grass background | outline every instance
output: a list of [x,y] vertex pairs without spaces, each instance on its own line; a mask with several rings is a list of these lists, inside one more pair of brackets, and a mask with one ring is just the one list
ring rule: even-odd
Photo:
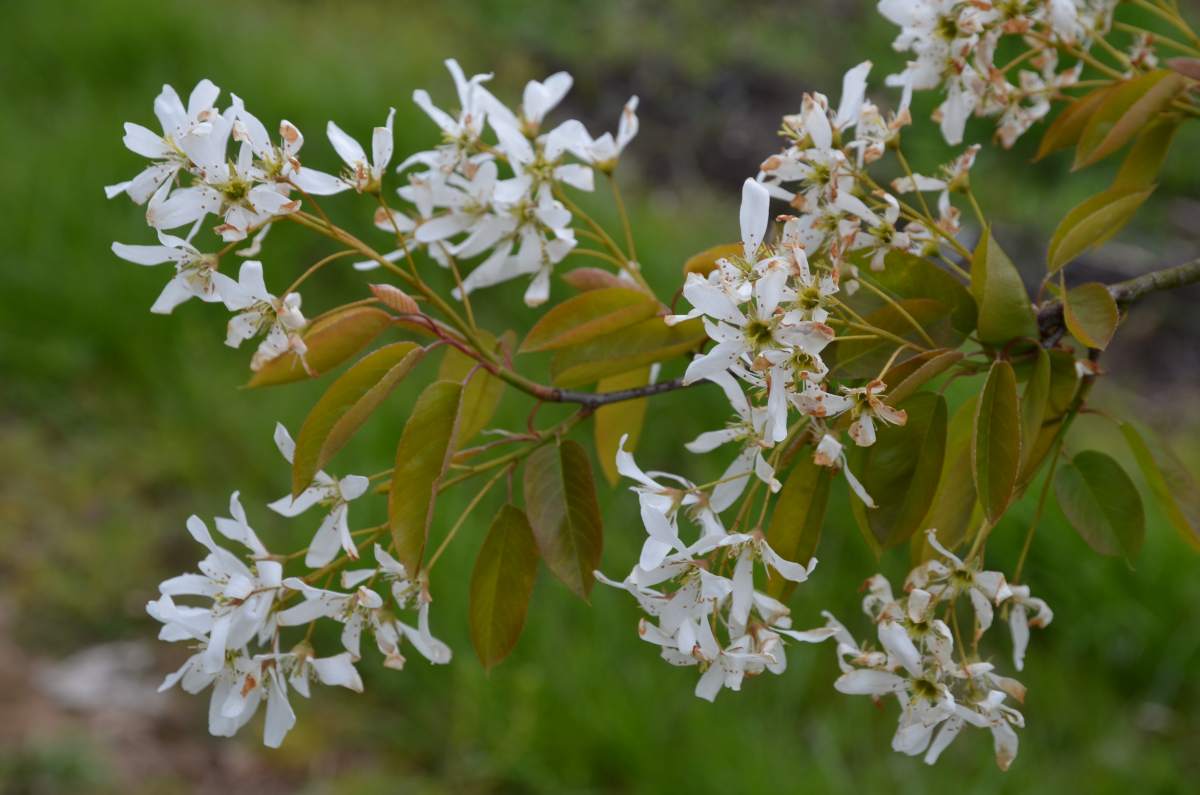
[[[165,318],[147,312],[166,275],[118,261],[109,242],[150,242],[137,207],[103,198],[100,186],[128,178],[139,164],[119,143],[122,121],[152,122],[151,101],[164,81],[184,91],[206,75],[265,120],[287,117],[308,134],[305,163],[331,169],[336,162],[321,133],[328,117],[360,137],[395,105],[398,153],[433,143],[434,128],[408,101],[417,86],[449,104],[452,90],[440,60],[456,55],[469,71],[496,70],[500,95],[515,98],[524,80],[569,67],[578,83],[566,109],[597,130],[611,128],[628,93],[642,94],[643,130],[624,169],[643,267],[662,295],[674,292],[683,258],[736,236],[736,186],[775,145],[772,130],[805,89],[837,87],[841,72],[869,55],[877,63],[875,84],[901,61],[887,46],[892,33],[866,2],[614,2],[604,5],[504,0],[386,3],[95,0],[86,4],[7,5],[0,40],[0,148],[5,154],[0,226],[7,254],[0,272],[0,612],[6,615],[0,659],[0,792],[206,792],[706,792],[1189,792],[1200,778],[1200,587],[1196,557],[1149,507],[1146,546],[1135,567],[1092,555],[1053,508],[1040,529],[1025,577],[1056,609],[1055,624],[1034,636],[1024,679],[1030,689],[1020,756],[1008,775],[996,772],[987,735],[964,733],[933,770],[888,750],[897,709],[835,694],[833,649],[793,649],[787,675],[761,678],[709,705],[692,697],[693,673],[669,668],[636,635],[637,607],[622,593],[597,589],[589,608],[542,572],[524,636],[515,654],[487,677],[471,652],[466,633],[466,580],[495,498],[485,501],[436,572],[434,630],[457,651],[452,666],[433,668],[416,659],[400,674],[365,663],[366,696],[319,692],[280,752],[261,750],[256,722],[233,742],[206,738],[203,699],[169,700],[171,715],[118,731],[92,715],[58,712],[43,721],[21,694],[40,666],[85,646],[154,633],[141,608],[165,575],[193,566],[197,552],[182,529],[187,514],[224,515],[229,492],[238,488],[269,547],[292,548],[311,531],[304,519],[287,526],[263,506],[287,488],[287,473],[269,439],[274,420],[296,427],[323,384],[243,393],[247,352],[224,348],[222,312],[193,302]],[[1195,469],[1198,457],[1196,288],[1149,302],[1122,328],[1095,400],[1160,428]],[[1064,158],[1028,167],[1031,139],[1012,154],[988,152],[975,179],[1002,239],[1033,276],[1056,218],[1109,177],[1111,164],[1069,179]],[[1197,136],[1193,130],[1178,143],[1156,198],[1110,252],[1078,266],[1079,273],[1112,279],[1197,255]],[[817,574],[792,600],[798,626],[817,625],[822,607],[857,622],[857,583],[880,568],[898,579],[907,565],[900,552],[873,561],[839,492],[831,503]],[[719,462],[680,459],[681,442],[725,419],[719,398],[669,395],[653,404],[640,460],[702,477]],[[631,494],[601,485],[607,529],[603,568],[617,574],[631,566],[642,533]],[[413,395],[405,394],[342,454],[345,471],[377,471],[389,458]],[[264,256],[268,273],[295,273],[331,249],[296,229],[273,231]],[[519,284],[481,292],[475,307],[492,329],[528,327]],[[364,294],[360,278],[329,269],[306,295],[309,314]],[[1031,509],[1023,503],[995,531],[990,564],[1011,571]],[[925,124],[906,143],[921,169],[951,155]],[[1073,445],[1120,450],[1111,424],[1088,417]],[[348,197],[328,203],[350,228],[365,229],[369,211]],[[433,533],[442,534],[470,493],[453,492]],[[501,415],[522,423],[529,404],[510,393]],[[161,650],[160,670],[176,665],[178,650]],[[588,203],[602,219],[612,217],[602,196]],[[993,649],[1006,664],[1007,640]]]

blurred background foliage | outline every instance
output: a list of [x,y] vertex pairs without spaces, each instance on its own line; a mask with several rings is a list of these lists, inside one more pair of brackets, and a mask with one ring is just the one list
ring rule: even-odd
[[[6,3],[0,45],[3,265],[0,284],[0,793],[409,792],[1193,792],[1200,777],[1200,588],[1196,558],[1151,507],[1146,546],[1135,567],[1093,555],[1053,509],[1039,530],[1025,579],[1056,609],[1054,625],[1035,634],[1024,679],[1030,689],[1019,759],[1006,776],[995,771],[986,734],[965,733],[934,770],[888,750],[897,708],[835,694],[833,648],[793,648],[787,675],[758,680],[710,705],[691,696],[695,673],[670,668],[636,635],[637,607],[625,594],[600,588],[587,607],[542,572],[525,635],[513,656],[486,677],[466,639],[466,581],[487,520],[501,497],[487,500],[436,571],[434,630],[457,650],[452,666],[433,668],[416,658],[402,674],[363,664],[367,695],[320,692],[280,752],[260,748],[257,721],[232,742],[205,735],[205,701],[174,694],[85,709],[63,704],[61,657],[97,644],[149,638],[156,629],[142,611],[164,575],[192,567],[199,554],[182,529],[187,514],[224,515],[229,492],[238,488],[268,546],[293,549],[312,531],[308,516],[287,526],[264,505],[287,489],[288,474],[269,439],[274,420],[296,427],[323,384],[240,392],[249,353],[223,347],[223,312],[192,301],[168,318],[146,312],[166,277],[112,257],[110,241],[151,242],[137,207],[103,199],[102,186],[129,177],[139,164],[120,144],[122,121],[152,122],[151,101],[165,81],[185,93],[202,76],[239,95],[268,124],[285,116],[307,133],[305,162],[326,170],[336,163],[322,133],[328,117],[361,136],[395,105],[398,152],[428,147],[435,129],[408,99],[417,86],[449,104],[453,89],[440,61],[455,55],[469,72],[495,70],[497,92],[515,100],[524,81],[566,67],[577,82],[560,118],[575,114],[595,130],[611,129],[628,94],[641,95],[642,132],[622,167],[645,271],[662,296],[675,292],[686,256],[736,236],[737,186],[774,147],[778,117],[797,110],[803,90],[823,89],[836,99],[843,70],[868,57],[875,61],[874,86],[900,63],[888,46],[893,32],[866,1],[718,3],[711,0],[618,0],[596,3],[442,0],[436,3],[92,0],[79,4]],[[1119,331],[1095,402],[1163,430],[1193,469],[1200,461],[1200,321],[1193,289],[1145,302]],[[1106,183],[1105,166],[1070,178],[1065,156],[1030,166],[1037,130],[1011,154],[988,149],[973,177],[1002,241],[1034,283],[1052,225],[1079,199]],[[1158,194],[1117,242],[1076,269],[1076,275],[1113,280],[1196,256],[1200,247],[1199,136],[1194,124],[1178,141]],[[855,585],[880,567],[898,580],[908,565],[901,551],[874,562],[838,493],[829,511],[817,574],[792,600],[797,626],[816,626],[825,607],[862,630]],[[704,480],[721,462],[680,460],[681,442],[725,420],[717,394],[690,391],[656,400],[640,449],[643,465],[681,470]],[[642,533],[631,494],[601,485],[607,528],[604,568],[618,574],[632,564]],[[376,471],[390,456],[413,395],[376,417],[339,460],[342,471]],[[267,274],[295,273],[329,250],[323,241],[281,227],[267,240]],[[529,327],[518,284],[482,292],[475,305],[493,329]],[[305,293],[308,314],[365,295],[361,278],[329,269]],[[1011,571],[1032,507],[1025,503],[998,526],[989,549],[992,566]],[[932,125],[918,125],[905,144],[920,171],[951,157]],[[1088,417],[1074,443],[1124,452],[1106,419]],[[370,210],[346,197],[329,205],[351,229],[366,230]],[[442,533],[470,495],[459,489],[445,501],[434,534]],[[181,650],[154,648],[153,677],[179,664]],[[500,420],[522,424],[529,403],[510,393]],[[587,205],[611,220],[610,206],[598,197]],[[922,98],[914,115],[926,119],[934,98]],[[978,141],[991,133],[985,121],[968,132]],[[1006,640],[992,651],[1007,662]]]

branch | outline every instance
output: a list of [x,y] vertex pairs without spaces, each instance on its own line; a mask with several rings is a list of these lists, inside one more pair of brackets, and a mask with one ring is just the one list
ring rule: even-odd
[[702,382],[685,383],[681,377],[667,381],[660,382],[641,387],[602,393],[590,393],[551,388],[548,396],[543,398],[549,402],[559,402],[579,404],[587,408],[594,409],[609,404],[652,396],[690,387]]
[[[1107,289],[1119,306],[1126,307],[1152,293],[1174,289],[1200,282],[1200,258],[1181,265],[1152,272],[1127,280],[1108,285]],[[1062,302],[1055,301],[1043,305],[1038,311],[1037,319],[1041,341],[1048,347],[1058,343],[1065,330]]]

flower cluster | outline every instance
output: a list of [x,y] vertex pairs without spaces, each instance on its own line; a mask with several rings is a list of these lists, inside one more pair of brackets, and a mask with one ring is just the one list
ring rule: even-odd
[[[611,173],[620,155],[637,131],[636,96],[624,108],[616,138],[607,133],[594,139],[578,120],[567,120],[543,133],[546,116],[558,106],[572,86],[572,77],[563,71],[527,84],[516,112],[506,106],[484,87],[491,74],[467,78],[455,60],[446,61],[457,88],[458,111],[451,114],[434,105],[428,93],[418,89],[412,97],[441,130],[443,144],[411,155],[398,167],[408,180],[396,193],[416,210],[412,216],[381,206],[374,219],[377,227],[398,237],[399,249],[383,256],[393,262],[423,245],[434,260],[449,268],[457,260],[483,259],[463,280],[455,296],[523,276],[532,277],[525,295],[526,305],[537,306],[548,300],[552,268],[576,246],[572,215],[561,199],[562,185],[591,192],[595,169]],[[378,262],[356,263],[361,270],[378,266]]]
[[[1005,702],[1009,698],[1021,704],[1026,690],[1019,681],[996,673],[995,666],[963,651],[968,643],[975,651],[982,636],[993,624],[995,609],[1008,610],[1012,637],[1014,666],[1022,670],[1029,626],[1046,626],[1054,616],[1044,601],[1032,597],[1027,586],[1009,586],[1000,572],[986,571],[955,556],[938,542],[935,530],[927,533],[928,542],[939,555],[914,568],[906,578],[903,595],[897,598],[883,575],[872,576],[865,585],[863,612],[875,623],[879,649],[858,643],[841,623],[826,612],[826,628],[837,643],[837,655],[842,674],[834,684],[839,692],[876,698],[895,694],[902,709],[892,748],[908,755],[924,754],[925,761],[931,765],[966,725],[989,729],[993,736],[997,765],[1006,770],[1016,756],[1018,745],[1016,730],[1025,724],[1021,713]],[[973,611],[974,634],[969,639],[958,635],[957,603],[965,595]]]
[[[802,565],[777,555],[760,533],[727,532],[719,516],[724,498],[717,492],[707,492],[677,475],[644,472],[624,448],[624,438],[616,459],[619,473],[634,480],[647,535],[637,564],[623,581],[615,581],[596,571],[598,581],[628,591],[652,620],[641,619],[637,631],[644,640],[660,647],[662,659],[675,666],[698,666],[702,672],[694,690],[697,696],[712,702],[723,687],[738,692],[744,679],[767,671],[780,675],[786,668],[784,638],[811,644],[833,636],[833,630],[823,628],[804,633],[792,629],[789,607],[755,587],[755,570],[795,583],[804,582],[817,564],[815,558]],[[688,543],[680,535],[681,518],[698,527],[697,537]]]
[[[264,744],[277,748],[296,721],[289,699],[291,689],[308,698],[312,681],[362,692],[363,685],[354,664],[361,658],[360,639],[365,628],[371,633],[387,667],[401,669],[405,660],[400,648],[405,638],[429,662],[449,663],[452,651],[429,633],[429,592],[377,543],[374,547],[375,567],[341,572],[341,592],[317,587],[308,582],[319,577],[342,548],[353,561],[359,558],[347,520],[347,503],[365,492],[368,479],[351,475],[338,480],[322,472],[297,498],[284,497],[269,506],[283,516],[295,516],[320,503],[330,509],[308,550],[304,563],[315,571],[306,578],[284,577],[284,557],[271,555],[250,526],[236,491],[230,501],[230,517],[215,520],[217,533],[249,551],[243,557],[216,543],[204,521],[193,515],[186,524],[190,535],[208,551],[195,573],[182,574],[160,583],[160,597],[147,605],[147,612],[163,625],[159,635],[162,640],[189,643],[194,652],[178,670],[165,678],[161,691],[177,684],[194,695],[212,687],[208,727],[215,736],[233,736],[266,702]],[[341,652],[318,658],[310,642],[312,623],[326,618],[342,624]],[[308,626],[311,631],[285,652],[281,635],[286,628]],[[276,443],[289,463],[294,453],[293,441],[281,424],[276,431]],[[394,611],[416,611],[416,626],[400,621]],[[391,608],[375,585],[392,595]]]
[[[1108,31],[1117,0],[1017,0],[1013,2],[964,2],[960,0],[879,0],[880,13],[901,29],[893,48],[913,56],[902,72],[889,76],[887,83],[903,89],[902,109],[907,109],[914,90],[942,89],[946,97],[934,114],[948,143],[961,144],[967,120],[973,115],[997,119],[997,139],[1007,148],[1049,112],[1051,96],[1078,81],[1083,62],[1059,69],[1058,46],[1087,50],[1092,40]],[[996,54],[1008,37],[1019,39],[1026,50],[1006,63],[996,64]]]

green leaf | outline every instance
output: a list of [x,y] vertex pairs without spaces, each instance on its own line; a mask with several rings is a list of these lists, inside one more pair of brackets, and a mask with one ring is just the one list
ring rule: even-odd
[[1049,395],[1049,403],[1048,416],[1058,417],[1064,414],[1069,408],[1074,398],[1079,379],[1073,354],[1068,351],[1060,350],[1050,350],[1049,354],[1051,365],[1051,385]]
[[388,519],[398,559],[413,576],[419,572],[433,512],[435,491],[453,452],[452,440],[455,436],[457,415],[462,393],[461,384],[436,380],[422,391],[406,424],[398,444],[388,504]]
[[729,243],[711,247],[694,255],[687,260],[683,267],[684,275],[695,273],[706,277],[716,267],[719,259],[740,256],[743,252],[743,247],[741,243]]
[[1122,555],[1131,562],[1136,557],[1144,539],[1144,514],[1141,499],[1131,479],[1116,461],[1104,453],[1089,450],[1080,453],[1071,461],[1060,464],[1055,479],[1055,492],[1061,508],[1072,526],[1096,553],[1112,556]]
[[[968,335],[975,331],[977,320],[976,302],[969,291],[958,278],[927,259],[904,252],[892,251],[885,257],[885,268],[881,271],[872,270],[865,261],[860,269],[860,278],[868,280],[895,298],[902,299],[930,299],[940,302],[950,310],[951,326],[963,336]],[[862,290],[856,294],[862,301],[870,298],[870,291]]]
[[301,336],[307,349],[305,358],[313,374],[307,373],[299,356],[291,350],[268,362],[252,376],[246,387],[257,387],[281,384],[310,379],[330,370],[352,357],[364,348],[392,323],[391,315],[377,308],[359,306],[332,312],[312,322]]
[[594,581],[593,573],[599,564],[603,540],[602,525],[591,467],[584,449],[573,440],[564,440],[559,445],[549,444],[541,447],[528,457],[524,477],[524,493],[526,506],[539,551],[551,572],[586,602]]
[[666,324],[661,318],[653,317],[588,342],[558,351],[550,364],[553,384],[563,387],[576,387],[594,383],[602,378],[622,373],[676,357],[700,346],[708,337],[699,318],[683,322],[673,327]]
[[945,372],[964,357],[963,353],[955,350],[937,349],[920,354],[888,370],[881,379],[888,385],[887,402],[892,405],[897,405],[913,394],[922,386]]
[[[965,540],[977,504],[974,480],[967,475],[972,466],[972,442],[978,396],[972,396],[955,413],[948,426],[945,453],[936,491],[929,510],[920,524],[921,529],[936,529],[939,542],[952,550]],[[914,544],[922,549],[929,544],[923,535],[913,535]],[[918,559],[926,559],[926,555],[922,553]]]
[[588,291],[564,301],[551,309],[539,319],[527,335],[520,348],[521,353],[559,349],[587,342],[654,316],[660,310],[657,300],[643,291],[626,287],[613,287]]
[[[459,410],[457,435],[455,439],[455,448],[461,448],[489,424],[503,396],[506,385],[504,381],[482,368],[475,370],[478,361],[457,349],[448,347],[439,369],[438,380],[463,382],[470,374],[470,380],[464,388]],[[502,356],[511,351],[515,341],[515,334],[507,331],[498,341],[487,331],[479,331],[480,340],[494,352]]]
[[373,351],[351,367],[331,384],[306,417],[297,437],[292,472],[292,494],[295,498],[310,484],[317,471],[323,468],[345,444],[424,355],[425,350],[411,342],[398,342]]
[[1144,190],[1152,188],[1162,167],[1176,133],[1180,126],[1180,120],[1176,118],[1161,118],[1144,129],[1138,136],[1126,157],[1113,184],[1113,189]]
[[[886,304],[863,318],[867,324],[891,333],[895,336],[922,346],[926,344],[904,313],[908,315],[929,334],[936,344],[943,348],[956,348],[964,339],[951,326],[951,309],[939,301],[931,299],[904,299],[896,302],[897,306]],[[836,343],[831,347],[833,367],[841,379],[873,378],[888,361],[899,343],[891,339],[878,336],[868,339],[855,339]]]
[[[635,451],[641,434],[647,409],[647,399],[641,398],[604,405],[596,410],[593,422],[596,453],[606,480],[613,486],[620,480],[615,461],[621,438],[628,433],[627,450],[631,453]],[[647,386],[649,382],[651,367],[643,367],[626,373],[602,379],[597,384],[597,392],[603,393]]]
[[1021,426],[1015,374],[1011,365],[1008,361],[997,360],[992,365],[980,396],[976,411],[974,434],[972,444],[972,468],[976,489],[987,521],[994,525],[1007,508],[1013,496],[1021,460]]
[[1069,332],[1080,342],[1089,348],[1102,349],[1107,348],[1119,321],[1119,311],[1115,301],[1104,284],[1092,282],[1080,285],[1068,291],[1063,300],[1064,321]]
[[1176,71],[1158,69],[1140,75],[1114,86],[1088,120],[1076,149],[1075,170],[1095,163],[1121,148],[1131,140],[1161,112],[1167,109],[1176,96],[1187,86],[1188,80]]
[[851,469],[859,476],[865,488],[879,507],[870,510],[858,499],[851,499],[852,511],[869,542],[879,550],[904,544],[921,526],[921,522],[930,509],[943,467],[947,433],[947,407],[941,395],[920,391],[901,405],[909,417],[905,426],[882,429],[874,446],[852,450],[849,456]]
[[986,344],[1004,344],[1019,337],[1038,338],[1035,314],[1020,275],[1013,263],[992,237],[990,228],[986,228],[973,256],[971,290],[978,306],[978,331],[980,340]]
[[1184,539],[1196,550],[1200,551],[1200,485],[1168,446],[1159,438],[1152,437],[1153,446],[1148,444],[1142,434],[1130,423],[1120,423],[1120,428],[1153,494],[1169,520]]
[[1044,133],[1035,160],[1040,160],[1051,153],[1077,144],[1089,119],[1109,93],[1111,86],[1104,86],[1094,90],[1066,106]]
[[508,656],[515,646],[523,629],[537,573],[538,553],[530,525],[524,513],[513,505],[505,505],[500,510],[488,531],[475,563],[469,587],[469,624],[471,641],[482,664],[488,670]]
[[1047,253],[1048,272],[1053,274],[1087,251],[1108,241],[1124,227],[1153,192],[1154,188],[1129,188],[1113,187],[1084,201],[1071,210],[1058,225],[1050,242]]
[[[790,472],[777,499],[767,532],[768,543],[782,557],[805,564],[815,556],[825,515],[832,477],[832,469],[815,464],[806,448]],[[767,593],[774,598],[787,600],[797,585],[772,572],[768,579]]]
[[1022,465],[1028,461],[1034,450],[1035,443],[1042,429],[1049,405],[1052,375],[1051,360],[1045,349],[1038,347],[1034,366],[1020,400],[1021,454]]

